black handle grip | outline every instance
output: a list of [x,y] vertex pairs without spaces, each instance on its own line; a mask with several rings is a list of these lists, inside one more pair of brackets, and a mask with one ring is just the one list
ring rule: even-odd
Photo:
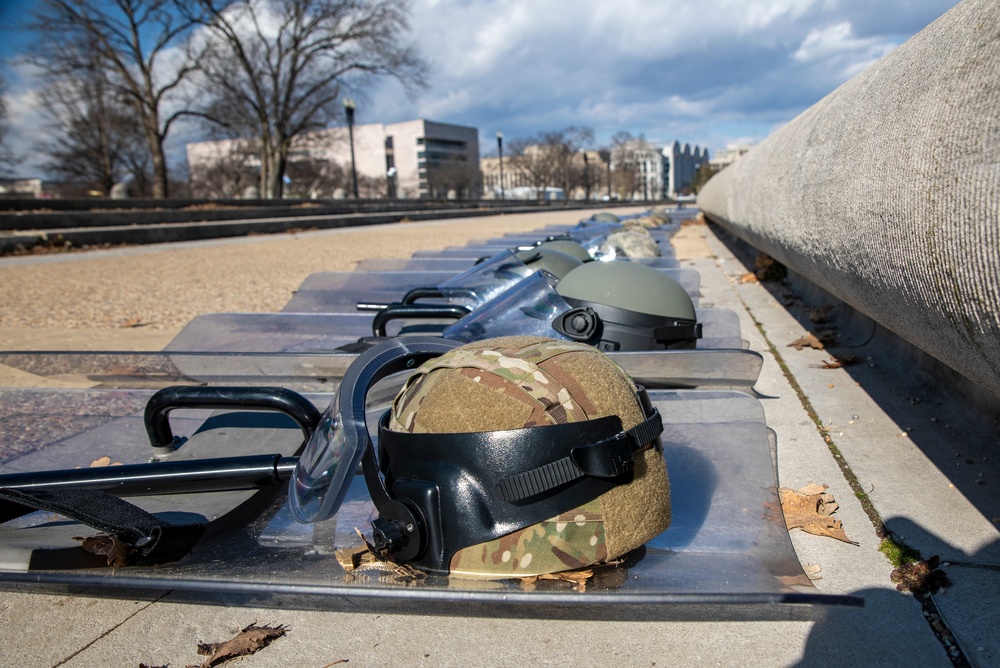
[[373,320],[373,335],[377,337],[386,337],[386,325],[392,320],[401,319],[418,319],[451,318],[457,320],[472,312],[469,308],[464,306],[451,304],[393,304],[376,314]]
[[145,427],[152,446],[157,448],[170,446],[173,441],[173,435],[169,422],[169,412],[179,408],[216,409],[236,408],[240,409],[276,411],[291,417],[299,426],[307,441],[322,418],[319,410],[303,396],[286,388],[276,387],[232,387],[172,386],[160,390],[147,401],[144,417]]

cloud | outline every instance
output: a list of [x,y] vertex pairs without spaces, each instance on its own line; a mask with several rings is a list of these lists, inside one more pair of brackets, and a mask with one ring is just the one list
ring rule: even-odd
[[[665,142],[675,139],[716,149],[748,136],[760,140],[887,53],[956,4],[957,0],[721,0],[708,3],[679,0],[442,0],[411,0],[411,31],[409,37],[431,66],[430,90],[408,97],[400,83],[385,78],[358,95],[358,123],[389,123],[420,117],[479,128],[484,151],[495,146],[494,132],[501,129],[510,140],[575,125],[593,127],[599,145],[620,129]],[[183,152],[183,140],[193,139],[197,130],[186,128],[169,139],[171,150]]]

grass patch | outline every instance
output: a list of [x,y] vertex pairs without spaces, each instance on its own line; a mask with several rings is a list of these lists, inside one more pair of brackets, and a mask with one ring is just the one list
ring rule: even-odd
[[880,544],[879,551],[883,553],[894,567],[899,567],[905,564],[914,563],[921,561],[920,553],[915,549],[903,542],[891,536],[883,538]]

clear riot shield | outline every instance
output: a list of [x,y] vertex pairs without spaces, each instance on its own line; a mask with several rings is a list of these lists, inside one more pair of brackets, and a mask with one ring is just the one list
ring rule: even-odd
[[[155,514],[219,523],[220,530],[206,535],[189,554],[170,564],[112,567],[83,550],[75,536],[92,535],[88,527],[39,511],[0,526],[0,586],[46,590],[68,586],[77,594],[129,596],[134,590],[187,592],[192,595],[226,592],[296,607],[322,607],[346,596],[358,607],[419,602],[453,614],[471,601],[542,611],[546,605],[600,607],[645,606],[666,614],[664,606],[700,604],[717,607],[738,606],[743,617],[768,617],[778,605],[862,606],[858,597],[822,594],[806,577],[797,559],[782,518],[776,488],[774,452],[759,402],[746,394],[711,391],[656,391],[649,394],[664,418],[663,445],[671,482],[671,527],[614,567],[598,569],[582,591],[566,586],[528,585],[518,580],[474,581],[446,577],[394,578],[379,571],[346,573],[336,559],[335,550],[359,545],[355,528],[367,531],[373,509],[361,476],[355,476],[339,513],[325,522],[302,525],[291,520],[282,484],[264,489],[137,497],[130,499]],[[4,461],[1,473],[83,465],[103,455],[125,463],[145,461],[151,452],[142,432],[142,403],[148,392],[1,390],[0,439]],[[280,414],[221,411],[197,415],[189,410],[172,418],[175,432],[188,434],[188,440],[170,457],[197,458],[295,450],[303,438],[298,429]],[[39,429],[26,432],[22,426],[39,422],[39,414],[47,417]],[[382,409],[370,401],[370,416]],[[385,401],[392,391],[384,391],[377,401]],[[318,406],[327,395],[312,398]]]

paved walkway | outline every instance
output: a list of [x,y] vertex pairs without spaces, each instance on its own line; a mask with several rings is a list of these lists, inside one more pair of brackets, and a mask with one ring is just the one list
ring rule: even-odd
[[[769,611],[679,608],[546,610],[524,619],[522,608],[468,604],[428,610],[396,603],[349,600],[324,601],[325,610],[263,607],[227,595],[194,605],[174,592],[153,600],[0,592],[0,664],[21,666],[166,665],[198,664],[197,642],[223,641],[252,622],[289,626],[288,635],[238,664],[248,666],[327,666],[346,659],[353,666],[561,665],[570,666],[641,665],[807,665],[950,666],[949,652],[913,597],[896,592],[873,525],[841,466],[844,462],[876,509],[895,532],[925,555],[940,554],[955,586],[934,597],[939,612],[974,666],[1000,664],[997,634],[997,571],[975,565],[1000,564],[995,493],[1000,477],[989,434],[966,433],[958,427],[961,410],[925,390],[923,404],[910,402],[920,381],[865,347],[861,365],[836,369],[821,368],[830,353],[807,348],[799,351],[787,345],[805,334],[805,311],[793,299],[768,291],[768,285],[742,280],[747,271],[705,225],[684,226],[675,243],[683,263],[702,272],[702,303],[732,309],[740,316],[744,338],[766,358],[757,389],[769,425],[777,434],[780,485],[797,489],[811,482],[825,484],[840,504],[837,514],[855,545],[792,531],[792,539],[801,562],[814,567],[820,592],[864,596],[866,608],[827,610],[781,608]],[[200,274],[222,254],[247,254],[244,264],[267,263],[272,244],[297,244],[303,248],[332,243],[333,249],[356,248],[358,257],[386,257],[388,245],[410,231],[403,225],[366,231],[348,246],[323,236],[341,233],[298,234],[294,240],[236,241],[162,252],[184,270],[154,270],[155,253],[136,253],[44,265],[0,266],[0,289],[8,291],[11,277],[28,287],[44,272],[79,271],[82,278],[136,266],[156,276],[166,292],[196,291],[186,301],[192,303],[213,291],[212,278]],[[477,220],[473,231],[460,221],[436,224],[436,236],[419,247],[443,246],[494,235],[499,230],[532,229],[560,221],[543,215],[523,220]],[[310,265],[284,275],[279,262],[260,272],[266,283],[281,282],[285,301]],[[15,327],[69,328],[55,316],[59,304],[35,321],[1,323],[8,342]],[[110,316],[99,329],[111,343],[126,341],[130,331]],[[195,311],[180,308],[157,321],[169,330]],[[200,311],[234,310],[207,298]],[[247,304],[253,301],[259,284],[245,284]],[[260,311],[274,308],[269,297],[259,296]],[[404,256],[416,248],[394,247],[395,256]],[[223,269],[220,280],[242,281]],[[351,268],[330,261],[325,269]]]

